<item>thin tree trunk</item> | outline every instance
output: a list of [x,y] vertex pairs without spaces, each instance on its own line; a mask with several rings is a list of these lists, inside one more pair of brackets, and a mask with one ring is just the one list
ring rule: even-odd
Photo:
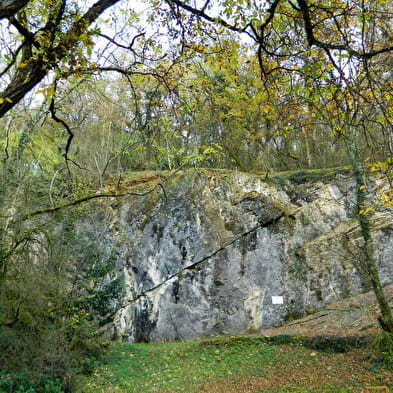
[[360,229],[364,244],[364,266],[366,270],[378,302],[381,314],[378,319],[383,330],[389,333],[393,334],[393,319],[392,312],[383,290],[374,256],[374,246],[371,234],[371,227],[367,215],[360,212],[365,201],[365,190],[363,186],[365,185],[365,179],[362,164],[360,161],[358,147],[354,136],[354,140],[352,143],[352,155],[353,175],[355,182],[356,206],[356,216],[359,223]]

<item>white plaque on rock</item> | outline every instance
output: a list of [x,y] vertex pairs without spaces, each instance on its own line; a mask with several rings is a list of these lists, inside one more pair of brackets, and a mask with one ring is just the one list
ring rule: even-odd
[[272,304],[275,305],[280,305],[284,303],[283,298],[283,296],[272,296]]

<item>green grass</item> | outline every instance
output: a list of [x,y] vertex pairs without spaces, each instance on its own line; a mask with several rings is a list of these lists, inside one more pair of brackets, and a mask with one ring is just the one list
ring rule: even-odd
[[270,345],[253,336],[227,336],[179,343],[120,344],[114,343],[106,356],[105,363],[96,370],[93,375],[84,378],[81,382],[78,393],[105,393],[109,392],[130,393],[153,393],[183,392],[190,393],[199,392],[212,393],[216,392],[227,393],[259,392],[282,393],[292,392],[299,393],[338,393],[361,392],[361,386],[391,383],[389,377],[390,373],[385,370],[367,371],[366,367],[371,365],[353,360],[349,354],[319,352],[301,345]]
[[229,340],[223,340],[213,341],[194,341],[190,342],[158,344],[154,343],[144,344],[114,344],[106,358],[106,365],[102,366],[95,376],[86,379],[82,392],[93,392],[115,391],[122,392],[154,392],[158,389],[168,389],[172,392],[184,392],[185,386],[189,385],[189,392],[199,391],[197,386],[209,380],[224,379],[244,373],[251,375],[258,375],[261,363],[267,364],[274,361],[276,350],[275,346],[262,345],[258,342],[241,342],[233,343]]

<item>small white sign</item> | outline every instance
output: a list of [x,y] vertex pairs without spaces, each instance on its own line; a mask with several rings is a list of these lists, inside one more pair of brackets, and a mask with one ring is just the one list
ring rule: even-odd
[[283,296],[272,296],[272,304],[275,305],[280,305],[284,303],[283,298]]

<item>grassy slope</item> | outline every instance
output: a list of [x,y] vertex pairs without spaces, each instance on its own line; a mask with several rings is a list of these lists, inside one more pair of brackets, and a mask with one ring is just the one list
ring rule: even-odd
[[362,392],[362,387],[370,385],[385,385],[393,389],[393,371],[376,367],[372,361],[369,348],[353,349],[345,353],[332,353],[320,351],[293,344],[269,345],[252,336],[229,336],[181,343],[147,344],[112,344],[105,363],[94,374],[85,378],[81,383],[79,393],[102,393],[106,392],[133,393],[156,393],[181,392],[190,393],[199,392],[212,393],[219,392],[223,393],[268,392],[328,393]]

